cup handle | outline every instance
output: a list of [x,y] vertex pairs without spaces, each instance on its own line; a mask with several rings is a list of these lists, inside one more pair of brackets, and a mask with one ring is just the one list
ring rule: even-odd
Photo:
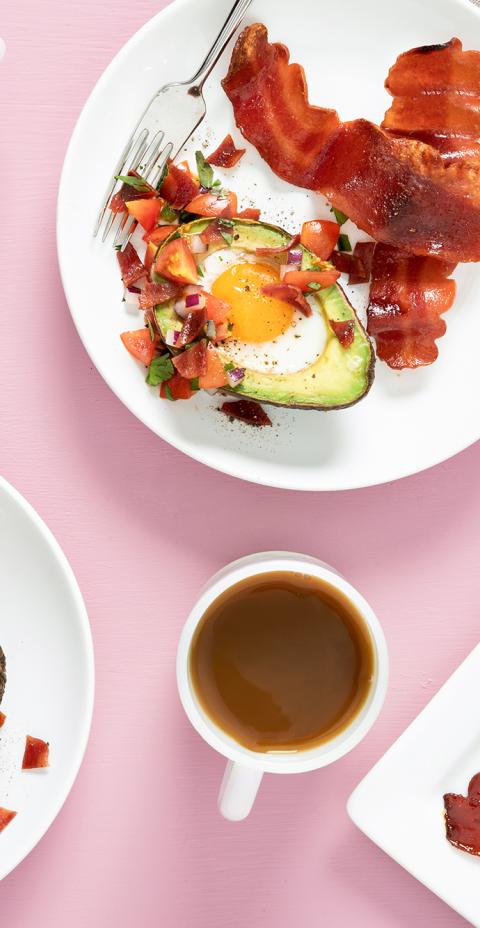
[[228,761],[220,789],[218,800],[218,809],[227,820],[238,821],[242,820],[248,816],[255,800],[263,775],[263,771],[252,769],[232,761]]

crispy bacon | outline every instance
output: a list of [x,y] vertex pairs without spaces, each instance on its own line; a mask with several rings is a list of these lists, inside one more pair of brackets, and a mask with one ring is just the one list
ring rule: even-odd
[[207,372],[207,342],[203,339],[190,348],[183,351],[173,359],[173,364],[177,371],[185,378],[190,379],[202,376]]
[[289,62],[288,50],[281,44],[269,44],[265,26],[257,24],[246,28],[237,41],[223,86],[233,105],[237,125],[275,172],[292,183],[323,192],[329,200],[376,240],[405,248],[413,254],[440,256],[450,261],[480,261],[480,164],[460,160],[449,164],[432,147],[414,139],[396,138],[362,118],[342,125],[334,111],[312,106],[309,102],[303,68]]
[[446,161],[480,158],[480,146],[477,141],[480,134],[480,51],[463,51],[460,39],[454,38],[442,45],[424,46],[412,49],[399,56],[390,71],[385,85],[394,98],[390,109],[386,112],[382,126],[393,133],[421,140],[435,147]]
[[329,319],[329,324],[342,347],[346,349],[351,346],[354,340],[355,330],[354,322],[351,320],[341,321],[343,320],[333,320]]
[[376,338],[377,356],[394,369],[413,368],[432,363],[438,356],[436,340],[446,332],[446,324],[440,315],[451,307],[455,296],[455,282],[449,278],[456,265],[438,259],[408,255],[404,250],[377,243],[373,258],[367,331]]
[[146,269],[132,244],[129,241],[123,251],[117,251],[117,257],[123,282],[125,287],[129,287],[144,276],[146,275]]
[[171,299],[178,293],[179,287],[173,282],[166,279],[160,283],[154,283],[147,281],[143,290],[141,291],[138,299],[140,308],[146,310]]
[[228,168],[234,167],[245,154],[246,149],[237,149],[231,136],[229,133],[223,140],[216,150],[210,155],[206,159],[209,163],[217,167]]
[[200,335],[207,321],[207,311],[205,307],[193,310],[187,314],[177,342],[175,347],[184,347]]
[[222,81],[222,85],[233,105],[236,122],[245,137],[253,143],[264,159],[279,176],[292,183],[316,189],[316,176],[317,160],[327,138],[339,124],[339,117],[334,110],[314,106],[309,103],[304,69],[299,64],[289,64],[289,51],[283,44],[268,44],[267,28],[261,24],[253,24],[244,30],[237,41],[226,78]]
[[221,411],[232,419],[237,419],[247,424],[259,427],[272,425],[272,421],[262,407],[255,401],[241,399],[240,401],[224,402],[220,408]]
[[268,284],[262,287],[262,293],[271,297],[287,303],[299,310],[306,316],[312,315],[312,310],[309,304],[299,287],[289,284]]

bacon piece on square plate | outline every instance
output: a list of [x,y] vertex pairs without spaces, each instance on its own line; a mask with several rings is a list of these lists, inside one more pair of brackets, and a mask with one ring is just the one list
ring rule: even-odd
[[22,769],[34,769],[45,768],[49,766],[49,744],[41,739],[27,735],[22,765]]
[[289,64],[288,48],[280,44],[269,44],[267,30],[264,25],[257,23],[246,28],[240,35],[233,52],[228,74],[221,83],[233,106],[236,122],[243,134],[257,149],[262,157],[280,177],[297,185],[317,189],[316,180],[317,159],[327,138],[340,123],[338,115],[334,110],[315,106],[309,103],[304,69],[299,64]]
[[367,331],[376,338],[377,356],[394,369],[412,368],[433,363],[438,355],[436,340],[446,332],[446,325],[441,315],[451,307],[455,297],[456,283],[449,278],[456,265],[438,259],[409,255],[404,250],[377,243],[373,256],[370,298],[367,313]]
[[450,164],[431,146],[410,138],[397,138],[362,118],[341,125],[337,112],[309,104],[304,71],[298,64],[289,64],[288,50],[281,44],[269,44],[266,26],[256,24],[246,28],[237,41],[223,86],[232,103],[237,126],[277,174],[291,183],[322,192],[332,204],[378,241],[406,249],[414,254],[438,256],[452,262],[480,260],[480,164],[460,160]]
[[467,796],[450,793],[444,795],[446,834],[447,840],[455,847],[473,855],[480,856],[480,774],[476,774],[470,782]]
[[461,40],[454,38],[444,44],[418,47],[401,54],[390,70],[385,86],[394,98],[381,126],[394,134],[421,140],[435,147],[446,161],[480,158],[480,145],[477,141],[480,135],[480,51],[463,51]]

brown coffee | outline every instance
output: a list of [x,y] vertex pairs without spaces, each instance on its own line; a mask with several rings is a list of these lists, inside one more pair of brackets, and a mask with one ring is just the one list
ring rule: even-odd
[[211,604],[200,621],[191,644],[189,663],[190,677],[201,706],[214,723],[239,743],[256,752],[306,750],[331,739],[347,727],[363,705],[371,687],[375,661],[371,636],[363,618],[349,599],[333,587],[317,578],[290,572],[273,572],[247,579],[228,589]]

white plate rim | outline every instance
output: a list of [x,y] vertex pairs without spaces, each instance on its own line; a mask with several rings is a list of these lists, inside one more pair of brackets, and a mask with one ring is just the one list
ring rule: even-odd
[[[109,374],[99,358],[94,346],[88,344],[82,334],[75,310],[72,290],[67,281],[60,230],[63,202],[67,195],[67,177],[70,160],[97,94],[109,80],[111,72],[143,38],[157,22],[177,13],[181,9],[190,7],[193,0],[172,0],[167,6],[144,23],[119,49],[96,81],[83,106],[75,125],[67,147],[61,172],[58,190],[56,216],[56,231],[57,255],[61,279],[70,313],[77,332],[88,356],[107,385],[128,411],[155,435],[190,458],[213,470],[253,484],[274,488],[307,492],[340,492],[389,484],[432,469],[465,451],[480,440],[480,422],[477,434],[466,442],[461,439],[451,445],[447,451],[442,450],[425,463],[408,467],[400,465],[383,478],[343,480],[335,485],[322,486],[321,473],[319,469],[319,478],[302,475],[302,484],[295,474],[295,467],[290,468],[292,476],[288,479],[271,471],[269,476],[251,477],[240,464],[215,462],[200,450],[190,448],[177,435],[165,434],[151,425],[142,411],[135,408],[133,403],[115,387]],[[450,0],[451,6],[457,6],[480,18],[480,6],[476,0]]]
[[66,581],[76,609],[79,630],[82,638],[86,663],[86,679],[87,701],[85,706],[81,730],[71,768],[70,775],[65,778],[62,789],[58,790],[58,795],[50,822],[37,834],[28,848],[10,860],[6,869],[0,871],[0,881],[13,871],[31,852],[40,842],[57,817],[70,793],[82,764],[89,738],[93,714],[95,687],[95,670],[93,640],[86,607],[77,581],[72,568],[58,541],[46,524],[30,503],[4,478],[0,475],[0,494],[6,494],[27,517],[41,536],[43,541],[55,560]]

